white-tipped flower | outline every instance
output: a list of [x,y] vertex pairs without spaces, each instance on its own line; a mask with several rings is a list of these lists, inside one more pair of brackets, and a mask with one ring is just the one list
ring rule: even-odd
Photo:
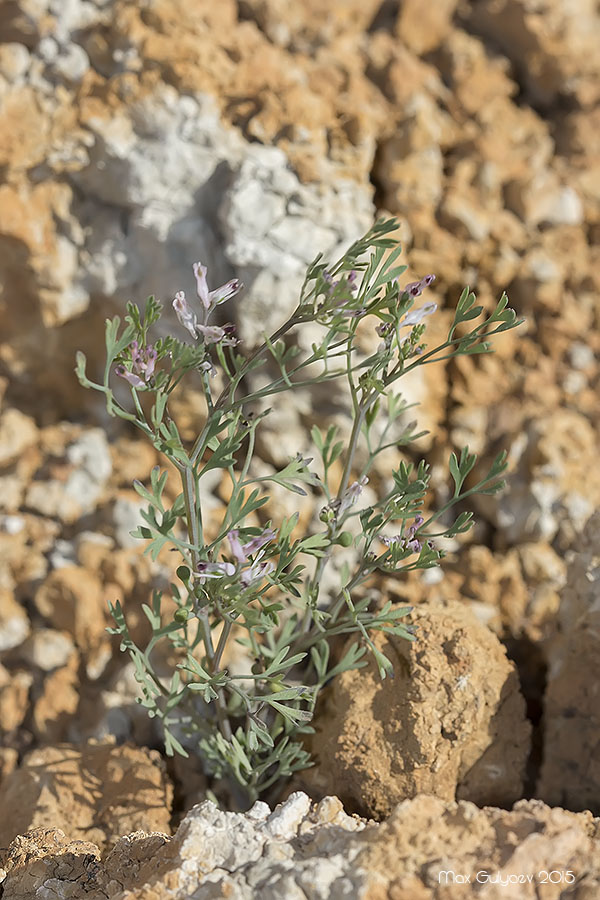
[[183,327],[187,329],[194,338],[198,338],[198,321],[196,315],[189,306],[186,299],[184,290],[177,292],[173,301],[173,307],[176,313],[178,320]]
[[197,569],[194,573],[200,583],[204,583],[207,578],[220,578],[226,576],[230,576],[234,575],[236,570],[233,564],[226,562],[206,562],[202,561],[198,565]]
[[241,290],[243,284],[237,279],[233,279],[213,291],[209,291],[206,277],[207,273],[207,267],[198,262],[193,265],[193,269],[196,280],[197,294],[205,310],[208,312],[217,305],[219,305],[232,297]]
[[424,317],[433,314],[437,309],[437,304],[434,302],[430,302],[417,309],[411,309],[400,324],[402,327],[409,326],[413,326],[420,323]]
[[363,476],[360,480],[352,483],[343,494],[340,500],[340,504],[337,510],[337,517],[340,518],[347,509],[354,505],[362,492],[363,486],[367,484],[369,480],[367,476]]

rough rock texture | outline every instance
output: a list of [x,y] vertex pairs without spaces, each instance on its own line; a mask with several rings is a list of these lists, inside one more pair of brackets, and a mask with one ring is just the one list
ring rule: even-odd
[[122,838],[103,859],[94,843],[72,841],[59,829],[37,829],[15,839],[5,855],[0,875],[6,896],[18,900],[39,896],[94,900],[208,900],[215,897],[256,898],[292,898],[379,900],[389,897],[401,900],[466,900],[473,897],[495,900],[508,895],[515,900],[558,899],[566,892],[576,900],[592,900],[600,888],[600,821],[589,815],[550,809],[539,801],[520,801],[511,812],[492,808],[481,810],[466,801],[456,803],[422,795],[399,804],[388,821],[380,826],[347,815],[338,799],[330,796],[315,806],[305,794],[296,793],[272,812],[266,804],[258,803],[245,815],[220,811],[208,801],[190,810],[174,837],[138,832]]
[[0,823],[0,844],[5,847],[18,835],[35,828],[62,828],[71,840],[89,839],[102,848],[113,845],[122,834],[141,829],[168,832],[172,792],[160,755],[155,751],[127,746],[92,744],[80,748],[73,745],[60,744],[36,750],[27,755],[19,768],[6,777],[0,787],[0,807],[3,813]]
[[[542,897],[554,900],[567,895],[582,900],[592,900],[598,890],[599,878],[596,861],[589,865],[585,858],[598,859],[599,821],[587,813],[577,815],[560,809],[551,809],[536,800],[518,802],[511,811],[488,808],[481,810],[469,802],[450,803],[428,796],[402,802],[369,842],[369,846],[355,861],[375,874],[371,897],[392,897],[398,900],[467,900],[474,897],[495,900],[508,896],[517,900],[537,900]],[[548,871],[561,873],[549,878]],[[444,872],[455,873],[448,876],[448,888]]]
[[587,524],[567,572],[567,582],[562,594],[559,612],[562,634],[553,645],[550,660],[544,710],[544,758],[536,794],[547,802],[577,810],[591,809],[597,815],[600,811],[600,686],[593,674],[600,670],[600,514],[596,513]]
[[321,702],[315,721],[316,733],[310,743],[318,764],[298,777],[313,791],[325,795],[334,783],[347,807],[380,818],[389,814],[396,802],[419,793],[430,793],[445,799],[468,799],[480,805],[510,805],[522,796],[524,771],[529,749],[530,730],[516,672],[499,640],[463,606],[454,602],[447,604],[421,604],[411,617],[418,627],[418,638],[413,644],[399,638],[376,638],[376,644],[394,663],[394,677],[381,680],[374,664],[336,678]]
[[[583,107],[592,107],[600,98],[600,90],[597,80],[597,66],[593,50],[600,40],[600,24],[597,5],[593,0],[578,0],[575,15],[573,5],[567,0],[480,0],[472,4],[468,21],[475,30],[493,39],[517,66],[523,67],[522,77],[537,103],[547,106],[561,98],[572,98]],[[525,67],[523,53],[528,58]]]

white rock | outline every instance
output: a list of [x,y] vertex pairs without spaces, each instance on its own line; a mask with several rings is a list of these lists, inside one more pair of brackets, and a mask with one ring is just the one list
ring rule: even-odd
[[188,860],[197,870],[199,874],[205,874],[216,869],[225,869],[229,871],[257,860],[261,855],[267,836],[242,814],[222,812],[209,800],[192,809],[180,826],[178,833],[180,840],[179,852],[182,860]]
[[12,535],[22,532],[25,526],[25,520],[22,516],[16,515],[5,515],[0,517],[0,530]]
[[58,58],[59,52],[59,44],[50,36],[46,36],[39,41],[37,48],[37,54],[48,64],[53,63]]
[[90,62],[86,52],[80,45],[73,43],[61,49],[53,65],[54,72],[67,81],[73,83],[79,83],[90,66]]
[[49,561],[54,569],[62,568],[75,564],[77,559],[76,552],[76,548],[73,542],[60,539],[55,542],[54,547],[49,556]]
[[48,628],[41,628],[34,631],[23,646],[21,653],[31,664],[47,672],[65,665],[74,651],[75,647],[72,639],[68,634]]
[[28,69],[30,62],[30,54],[26,46],[20,43],[14,42],[10,42],[0,45],[0,74],[10,82],[13,83],[21,79]]
[[11,593],[7,593],[4,597],[0,598],[0,652],[12,649],[22,644],[30,633],[30,625],[28,617],[25,611]]
[[[221,204],[220,217],[228,241],[225,252],[246,285],[246,291],[235,308],[240,336],[249,345],[259,344],[265,332],[270,333],[288,317],[296,306],[307,265],[321,252],[334,259],[372,223],[373,211],[370,189],[335,177],[324,185],[303,185],[291,169],[285,155],[280,149],[251,145],[246,148],[244,158]],[[283,204],[286,214],[275,218]],[[261,225],[257,228],[255,222],[257,215]],[[274,196],[279,198],[279,204],[275,205]],[[269,223],[267,231],[262,226]]]
[[119,497],[115,501],[112,508],[112,523],[117,544],[121,547],[125,548],[129,547],[140,546],[139,540],[131,536],[131,532],[136,530],[137,527],[143,523],[141,512],[148,505],[140,497],[137,501],[132,498]]
[[568,185],[563,185],[550,199],[548,209],[545,217],[548,222],[558,225],[581,225],[584,220],[584,210],[582,201],[575,189]]
[[309,797],[301,792],[293,792],[286,801],[278,806],[269,817],[264,827],[268,835],[278,840],[289,840],[297,833],[302,821],[309,812],[311,803]]

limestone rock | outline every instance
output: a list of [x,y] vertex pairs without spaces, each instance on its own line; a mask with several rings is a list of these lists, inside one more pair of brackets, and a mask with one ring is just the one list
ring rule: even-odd
[[509,545],[533,539],[546,541],[557,538],[564,547],[568,546],[600,503],[600,473],[597,466],[597,440],[594,428],[587,417],[571,409],[558,409],[543,417],[529,420],[506,447],[512,471],[507,478],[507,490],[496,499],[481,497],[475,501],[484,514],[490,515]]
[[600,513],[596,512],[589,520],[572,554],[572,560],[567,571],[567,581],[561,597],[559,616],[562,633],[559,639],[552,645],[544,707],[544,758],[537,790],[540,797],[550,803],[562,803],[574,810],[590,809],[597,815],[600,810],[600,688],[591,673],[597,672],[600,664],[600,645],[598,639],[600,624]]
[[[104,858],[93,843],[69,840],[62,830],[38,828],[14,839],[4,857],[0,878],[5,894],[13,900],[28,900],[33,896],[122,900],[206,900],[219,896],[250,900],[258,895],[268,900],[289,897],[339,900],[393,897],[402,900],[441,900],[449,896],[462,900],[499,900],[509,892],[513,900],[536,900],[543,886],[545,898],[558,900],[568,884],[574,900],[592,900],[600,887],[599,849],[600,821],[587,814],[547,808],[541,801],[521,801],[510,811],[488,807],[482,810],[465,801],[453,802],[422,794],[398,805],[387,822],[380,826],[347,816],[337,798],[328,797],[315,806],[306,795],[296,793],[271,813],[267,805],[259,802],[245,814],[219,811],[207,801],[189,811],[174,837],[138,832],[122,837]],[[561,873],[551,879],[548,872]]]
[[416,607],[411,619],[419,628],[414,644],[401,639],[377,637],[375,643],[394,663],[394,677],[381,680],[373,663],[360,670],[345,673],[333,681],[315,718],[316,735],[309,741],[318,765],[300,774],[301,781],[320,794],[328,793],[334,784],[348,808],[380,818],[389,814],[395,803],[425,791],[446,799],[468,799],[479,804],[510,804],[521,797],[525,765],[528,756],[530,730],[516,672],[499,640],[460,603],[430,604],[425,602]]
[[159,756],[155,751],[124,746],[118,747],[105,744],[89,744],[80,748],[66,743],[34,750],[26,756],[19,768],[8,776],[0,787],[0,803],[4,813],[0,827],[0,844],[7,846],[15,836],[33,828],[62,828],[72,841],[87,838],[100,846],[112,846],[120,835],[139,828],[168,832],[172,791]]
[[272,333],[294,310],[307,266],[321,252],[333,260],[370,225],[373,213],[371,193],[348,180],[337,179],[326,185],[302,185],[298,177],[291,169],[285,154],[280,149],[255,146],[247,148],[244,160],[230,184],[221,209],[221,219],[227,240],[226,255],[246,285],[245,299],[235,308],[240,335],[251,346],[262,342],[263,332]]
[[45,672],[50,672],[55,669],[64,666],[73,655],[75,648],[73,639],[68,632],[43,627],[36,628],[26,642],[20,647],[19,654],[28,664]]

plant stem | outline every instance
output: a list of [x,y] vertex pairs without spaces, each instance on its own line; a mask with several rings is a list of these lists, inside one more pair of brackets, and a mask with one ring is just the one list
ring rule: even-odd
[[[200,540],[197,495],[194,474],[191,466],[181,466],[180,471],[186,509],[187,528],[189,539],[192,546],[192,559],[195,570],[199,562],[199,554]],[[206,655],[211,674],[215,675],[218,671],[218,660],[213,643],[208,609],[196,603],[196,612],[202,632],[202,637]],[[216,710],[221,732],[226,740],[230,740],[232,735],[231,727],[227,716],[226,701],[223,689],[219,687],[217,691]]]

